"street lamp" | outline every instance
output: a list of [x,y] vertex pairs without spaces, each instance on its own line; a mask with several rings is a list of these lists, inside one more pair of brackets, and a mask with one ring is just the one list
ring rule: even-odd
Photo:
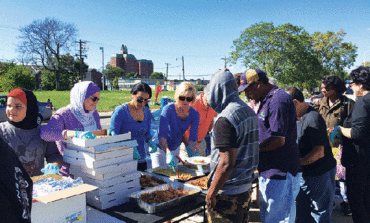
[[104,48],[102,47],[98,48],[102,51],[102,81],[101,79],[102,83],[102,89],[103,91],[105,86],[105,82],[104,67]]

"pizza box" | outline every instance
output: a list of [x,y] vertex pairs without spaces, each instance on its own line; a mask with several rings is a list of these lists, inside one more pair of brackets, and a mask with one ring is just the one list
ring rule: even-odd
[[128,162],[133,160],[133,154],[129,154],[129,155],[120,156],[112,158],[102,160],[98,161],[95,160],[90,158],[91,157],[86,156],[86,158],[82,158],[72,157],[65,155],[63,157],[63,161],[68,163],[80,166],[83,166],[92,169],[96,169],[108,166],[114,164],[122,162]]
[[120,175],[110,179],[104,180],[100,180],[92,178],[88,175],[87,174],[83,174],[77,175],[77,177],[81,177],[83,180],[83,182],[99,187],[102,191],[103,190],[106,188],[111,188],[118,184],[121,184],[125,183],[130,182],[137,179],[139,180],[141,173],[140,171],[133,171],[135,172],[125,173],[120,173]]
[[64,190],[58,191],[47,195],[34,198],[35,202],[32,204],[32,208],[31,217],[33,223],[39,223],[72,222],[87,222],[86,207],[86,193],[94,190],[98,189],[98,187],[86,184],[83,184],[76,187],[68,188]]
[[139,179],[135,179],[128,182],[122,183],[109,188],[99,188],[99,190],[92,191],[87,193],[87,197],[92,196],[96,199],[102,201],[107,201],[111,200],[117,196],[115,195],[125,194],[129,191],[130,191],[134,190],[131,188],[136,188],[136,190],[140,190],[141,188],[139,181]]
[[[118,142],[128,140],[132,139],[131,138],[131,132],[128,132],[128,133],[116,135],[117,136],[108,136],[103,138],[89,139],[81,139],[73,137],[73,138],[68,139],[64,140],[67,144],[70,144],[82,147],[89,147],[101,145],[105,144]],[[108,130],[104,129],[103,130],[93,131],[94,134],[98,136],[102,136],[107,135],[107,131]]]
[[121,162],[112,164],[98,168],[94,169],[89,168],[84,166],[74,165],[72,166],[71,164],[70,172],[73,174],[76,169],[80,170],[80,172],[82,172],[95,176],[101,174],[109,173],[113,172],[117,172],[121,171],[121,173],[127,172],[131,172],[137,169],[137,160],[130,160],[132,161],[125,162]]
[[79,177],[85,176],[92,179],[102,181],[113,179],[122,175],[125,174],[135,171],[137,171],[136,168],[131,168],[131,170],[124,171],[120,170],[114,172],[110,172],[101,174],[94,174],[88,173],[81,171],[81,168],[82,167],[71,164],[70,171],[74,176]]
[[82,152],[86,152],[96,154],[97,157],[103,156],[102,157],[101,159],[104,159],[104,155],[107,155],[104,153],[111,152],[115,152],[119,150],[125,149],[132,148],[138,145],[136,140],[133,140],[129,139],[129,140],[118,142],[109,143],[95,146],[83,147],[77,145],[71,144],[67,144],[66,149],[72,151],[67,151],[72,153],[75,151]]
[[109,199],[106,198],[108,197],[99,197],[92,195],[87,194],[87,201],[88,205],[92,206],[101,210],[102,210],[125,203],[130,201],[129,197],[131,194],[140,190],[140,186],[138,187],[131,187],[125,190],[124,192],[115,194]]
[[[76,158],[89,159],[96,161],[100,161],[103,160],[120,156],[129,155],[129,154],[133,155],[133,152],[135,144],[133,144],[128,147],[122,145],[119,149],[113,150],[107,149],[109,150],[101,151],[96,151],[98,150],[92,151],[85,151],[79,148],[72,147],[68,147],[64,149],[64,155],[67,156]],[[135,140],[131,140],[135,142],[137,141]],[[123,144],[124,142],[121,142],[123,143],[119,143],[119,144]],[[92,147],[88,147],[92,149],[94,148]],[[124,141],[126,142],[130,142],[128,141]]]

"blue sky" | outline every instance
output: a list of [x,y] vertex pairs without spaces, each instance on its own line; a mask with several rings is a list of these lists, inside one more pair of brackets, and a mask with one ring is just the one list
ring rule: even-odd
[[[74,24],[78,30],[78,39],[88,42],[88,57],[85,61],[91,68],[102,69],[102,54],[98,47],[104,47],[104,61],[106,65],[113,54],[120,53],[121,44],[126,44],[129,53],[134,55],[138,59],[145,59],[152,60],[154,64],[154,71],[166,73],[166,63],[169,63],[169,75],[171,79],[177,78],[182,74],[181,57],[184,56],[186,78],[203,78],[208,79],[219,69],[224,67],[224,61],[220,59],[230,55],[232,45],[234,40],[240,37],[241,32],[253,24],[261,22],[272,22],[277,26],[288,22],[302,27],[311,34],[316,31],[323,32],[344,30],[347,34],[344,39],[358,46],[358,55],[354,66],[360,65],[364,59],[364,53],[370,51],[370,0],[355,0],[351,1],[337,0],[279,0],[222,0],[175,0],[171,1],[155,0],[111,0],[107,1],[89,0],[64,0],[60,1],[42,0],[27,1],[23,0],[12,1],[0,0],[0,61],[16,59],[19,32],[18,28],[30,24],[33,20],[44,19],[48,17],[53,17],[61,21]],[[227,65],[233,73],[244,71],[246,68],[239,64],[233,65]],[[370,52],[366,54],[366,59],[370,62]],[[77,54],[77,46],[70,54]]]

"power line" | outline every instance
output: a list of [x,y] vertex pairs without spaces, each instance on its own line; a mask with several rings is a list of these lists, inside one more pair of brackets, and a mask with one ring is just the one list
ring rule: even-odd
[[80,40],[75,42],[79,43],[79,54],[80,55],[76,54],[77,58],[79,55],[80,61],[80,66],[79,73],[80,71],[81,82],[83,79],[83,72],[82,70],[83,66],[83,62],[84,58],[88,58],[87,57],[86,53],[84,56],[82,53],[85,53],[88,48],[85,44],[87,43],[87,41],[83,41],[80,38]]
[[[175,66],[169,67],[168,68],[172,68],[181,67],[183,65],[177,65],[179,66]],[[154,68],[157,69],[168,69],[166,68],[168,67],[166,67],[161,68]]]

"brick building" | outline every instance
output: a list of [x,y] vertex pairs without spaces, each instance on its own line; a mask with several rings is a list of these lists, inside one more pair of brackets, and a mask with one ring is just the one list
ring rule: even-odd
[[123,69],[126,73],[130,73],[132,72],[136,73],[142,78],[147,78],[153,73],[154,65],[153,67],[153,62],[150,60],[143,59],[137,60],[134,55],[128,53],[127,47],[124,45],[122,45],[121,52],[121,54],[118,54],[112,55],[110,63],[112,67],[119,67]]

